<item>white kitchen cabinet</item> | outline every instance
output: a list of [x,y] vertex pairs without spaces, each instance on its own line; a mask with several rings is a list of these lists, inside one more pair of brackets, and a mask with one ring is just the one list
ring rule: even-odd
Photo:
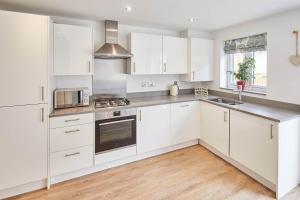
[[163,74],[185,74],[188,72],[187,69],[187,63],[188,65],[187,56],[187,40],[186,38],[182,38],[170,36],[163,36]]
[[89,75],[93,74],[93,31],[91,27],[77,26],[73,25],[59,24],[54,24],[54,75]]
[[130,33],[128,37],[128,47],[131,52],[134,56],[128,60],[128,73],[136,75],[141,74],[161,74],[162,70],[162,35],[155,35],[139,33]]
[[178,37],[157,35],[150,34],[134,33],[130,33],[128,37],[128,45],[129,49],[133,55],[132,59],[128,59],[127,68],[128,66],[128,73],[132,75],[147,74],[185,74],[188,72],[187,67],[187,39]]
[[85,114],[80,114],[64,116],[50,118],[50,170],[51,176],[55,176],[89,167],[93,166],[94,148],[94,125],[94,113],[83,113]]
[[200,125],[199,121],[200,115],[200,102],[196,101],[189,101],[191,102],[187,102],[171,104],[171,144],[174,145],[185,142],[193,140],[198,139],[199,134],[200,130]]
[[47,82],[48,46],[48,35],[49,17],[30,14],[19,13],[6,11],[0,11],[0,22],[1,26],[0,37],[0,88],[1,92],[0,107],[7,106],[31,104],[46,103]]
[[225,155],[228,155],[229,151],[229,109],[219,106],[204,102],[200,102],[200,139],[220,152]]
[[66,150],[53,153],[50,154],[50,165],[51,171],[50,169],[51,176],[54,176],[78,170],[89,167],[93,166],[94,149],[93,145],[88,145],[90,146],[85,146],[73,149]]
[[50,132],[50,152],[55,152],[74,148],[83,146],[92,145],[94,144],[94,123],[90,123],[92,124],[85,124],[73,126],[51,129]]
[[79,125],[83,124],[87,124],[94,123],[94,114],[92,113],[86,113],[82,114],[78,114],[62,116],[58,117],[54,117],[50,118],[50,128],[52,129],[62,127],[67,127]]
[[212,81],[213,79],[213,40],[197,38],[189,38],[188,41],[188,73],[185,77],[186,82],[187,81],[193,82],[200,81]]
[[46,179],[47,175],[47,111],[48,107],[45,103],[40,105],[34,105],[20,106],[0,108],[0,156],[1,160],[0,181],[0,190],[40,180]]
[[272,121],[262,118],[232,110],[231,109],[230,118],[230,156],[235,160],[258,174],[276,185],[277,177],[276,179],[277,170],[277,151],[278,129],[278,124]]
[[170,127],[170,105],[157,105],[159,106],[154,106],[138,108],[137,131],[137,152],[138,154],[147,152],[165,147],[170,146],[170,138],[171,134]]

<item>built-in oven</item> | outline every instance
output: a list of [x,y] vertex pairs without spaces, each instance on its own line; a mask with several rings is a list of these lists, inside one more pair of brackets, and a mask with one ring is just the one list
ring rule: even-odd
[[120,109],[122,110],[108,111],[102,111],[96,112],[95,117],[95,154],[110,150],[124,147],[134,145],[136,145],[136,109]]

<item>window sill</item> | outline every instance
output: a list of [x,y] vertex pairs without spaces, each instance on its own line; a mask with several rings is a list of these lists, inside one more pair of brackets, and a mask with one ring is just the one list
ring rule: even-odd
[[[246,93],[255,94],[264,96],[268,94],[266,92],[262,92],[250,90],[245,90],[242,92]],[[220,87],[220,89],[232,91],[236,89],[234,88],[230,88]]]

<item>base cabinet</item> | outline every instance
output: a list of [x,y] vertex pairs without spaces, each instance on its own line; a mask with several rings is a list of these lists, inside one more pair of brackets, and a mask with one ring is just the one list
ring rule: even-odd
[[171,105],[171,145],[175,145],[181,143],[197,139],[200,131],[200,125],[199,121],[200,111],[199,107],[201,103],[196,101],[192,101],[190,102],[176,103]]
[[91,146],[86,146],[57,152],[53,153],[51,153],[50,158],[50,168],[51,176],[54,176],[74,171],[90,167],[93,165],[93,154],[94,150],[93,145],[89,145]]
[[0,190],[28,183],[45,179],[47,176],[47,120],[46,116],[47,104],[42,104],[40,105],[33,105],[10,107],[0,108],[0,159],[1,157],[0,166]]
[[229,155],[229,109],[218,106],[208,103],[204,102],[200,102],[200,139],[202,140],[219,151],[223,154],[225,155]]
[[170,128],[170,105],[159,105],[157,106],[143,107],[138,109],[137,132],[137,152],[138,154],[147,152],[166,147],[170,145],[170,137],[171,133]]
[[230,118],[230,157],[237,161],[266,179],[275,184],[277,180],[276,176],[277,162],[277,148],[278,130],[278,126],[275,122],[262,118],[232,110],[231,109]]
[[50,118],[50,176],[52,177],[63,174],[86,168],[93,166],[94,150],[94,113],[87,113],[86,114],[68,115],[69,116],[54,117]]

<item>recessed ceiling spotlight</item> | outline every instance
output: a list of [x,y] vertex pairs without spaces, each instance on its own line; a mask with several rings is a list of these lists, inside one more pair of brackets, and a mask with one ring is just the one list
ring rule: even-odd
[[194,22],[196,20],[193,18],[189,18],[188,21],[190,22]]
[[126,6],[125,9],[127,12],[131,12],[132,8],[131,6]]

